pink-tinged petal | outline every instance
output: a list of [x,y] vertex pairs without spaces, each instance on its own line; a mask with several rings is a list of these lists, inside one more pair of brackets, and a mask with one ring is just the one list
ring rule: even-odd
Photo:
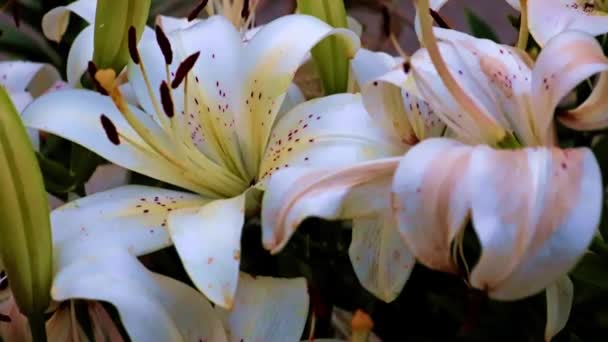
[[[111,247],[120,248],[138,256],[146,254],[166,247],[172,244],[167,231],[167,217],[170,212],[183,208],[198,207],[209,201],[193,194],[145,186],[130,185],[94,194],[71,202],[51,212],[51,220],[53,228],[53,236],[55,248],[65,259],[57,258],[56,263],[59,267],[78,257],[78,253]],[[66,251],[72,251],[77,254],[71,254]]]
[[[295,167],[280,171],[271,177],[267,185],[262,205],[262,235],[264,246],[273,253],[279,252],[286,244],[302,221],[309,217],[320,217],[328,219],[351,219],[369,216],[386,209],[387,203],[382,197],[366,196],[373,189],[384,180],[391,177],[397,164],[397,158],[389,158],[359,164],[349,167],[335,169]],[[380,191],[374,191],[377,195]]]
[[194,284],[213,302],[225,308],[232,308],[238,280],[241,250],[241,234],[244,222],[247,191],[237,197],[212,201],[199,208],[179,210],[171,214],[168,220],[170,236],[180,257],[181,261]]
[[281,250],[303,220],[309,217],[320,217],[326,219],[353,219],[353,235],[349,255],[358,278],[364,287],[383,300],[389,302],[397,297],[408,278],[414,263],[413,257],[399,237],[394,219],[390,209],[390,184],[392,174],[398,162],[397,158],[374,161],[340,169],[308,168],[296,167],[280,171],[270,178],[262,206],[263,241],[266,248],[275,253]]
[[606,13],[596,8],[592,1],[587,2],[576,0],[562,0],[558,1],[550,0],[528,0],[528,19],[530,32],[536,41],[543,47],[552,38],[565,31],[572,30],[583,32],[596,36],[608,32],[608,17]]
[[574,297],[574,287],[569,277],[564,275],[554,284],[548,287],[546,291],[547,315],[547,320],[545,328],[545,341],[550,341],[556,335],[566,326],[572,306]]
[[[469,97],[472,106],[480,116],[476,117],[461,106],[461,99],[455,98],[441,79],[432,63],[427,50],[423,49],[415,53],[411,58],[412,72],[418,89],[425,100],[432,104],[439,118],[461,138],[472,143],[487,143],[494,144],[498,138],[497,130],[504,131],[506,124],[502,111],[496,109],[497,104],[491,94],[493,89],[487,85],[491,82],[480,69],[480,61],[467,65],[466,62],[477,56],[472,53],[475,52],[479,57],[479,52],[468,50],[463,47],[448,43],[440,43],[439,47],[441,54],[446,62],[449,71]],[[468,59],[462,59],[467,54]],[[459,54],[458,49],[463,49]]]
[[[502,128],[515,134],[524,144],[537,144],[537,139],[531,123],[534,119],[530,112],[530,90],[532,79],[530,66],[532,62],[520,51],[510,46],[497,44],[487,39],[479,39],[466,34],[451,30],[435,29],[435,33],[438,39],[452,45],[454,57],[460,61],[460,66],[450,65],[450,70],[454,76],[472,96]],[[457,122],[464,119],[456,113],[450,116]],[[481,124],[479,120],[475,120],[477,125]],[[465,112],[465,116],[469,114]]]
[[216,308],[224,319],[224,323],[229,336],[229,341],[237,342],[242,341],[266,341],[271,342],[298,341],[302,334],[308,315],[309,299],[306,282],[304,278],[289,279],[265,277],[255,277],[241,272],[233,310],[229,311],[221,308]]
[[442,138],[435,138],[422,141],[407,152],[400,162],[393,181],[393,210],[397,216],[400,232],[410,250],[419,261],[430,268],[448,272],[456,272],[457,268],[451,257],[451,245],[453,240],[464,227],[470,212],[467,173],[471,148],[453,140]]
[[363,105],[359,95],[347,94],[339,94],[308,101],[297,106],[283,116],[279,122],[274,126],[259,172],[259,179],[263,180],[281,169],[287,169],[295,165],[304,166],[338,167],[361,161],[399,154],[403,151],[401,146],[395,144],[373,120],[368,114]]
[[[596,74],[602,73],[591,94],[581,105],[558,116],[559,120],[565,125],[572,128],[582,130],[589,130],[605,128],[608,124],[608,112],[605,92],[608,82],[605,73],[608,69],[608,61],[599,43],[591,36],[580,32],[570,31],[561,34],[550,40],[538,57],[533,73],[533,98],[537,117],[542,118],[540,129],[546,130],[553,118],[553,114],[560,101],[580,83]],[[557,54],[560,58],[554,58]]]
[[[258,165],[261,160],[266,149],[268,140],[271,139],[271,130],[285,93],[292,81],[297,70],[315,45],[328,36],[334,36],[343,42],[346,49],[345,53],[352,58],[360,45],[359,39],[355,33],[346,29],[335,28],[312,16],[295,14],[281,17],[263,26],[253,37],[245,47],[245,55],[240,57],[238,62],[243,66],[243,73],[241,83],[245,91],[239,107],[244,109],[241,117],[237,118],[237,124],[240,142],[244,154],[252,156],[252,161]],[[248,165],[248,170],[254,170],[253,165]]]
[[41,25],[44,35],[50,40],[56,42],[60,42],[67,29],[69,23],[71,12],[76,14],[89,23],[94,23],[97,0],[77,0],[66,6],[59,6],[49,11],[43,16]]
[[487,291],[490,297],[503,300],[516,300],[534,294],[553,283],[572,268],[587,248],[598,226],[602,207],[602,185],[599,167],[592,152],[587,149],[530,148],[512,151],[498,151],[478,146],[471,157],[469,181],[473,224],[482,248],[482,254],[470,277],[470,282],[473,286]]
[[56,274],[51,291],[51,296],[58,301],[73,299],[83,299],[109,302],[116,308],[122,323],[130,338],[135,341],[227,341],[222,324],[213,308],[204,296],[194,289],[171,278],[148,271],[135,257],[120,249],[109,247],[88,254],[84,253],[59,269]]

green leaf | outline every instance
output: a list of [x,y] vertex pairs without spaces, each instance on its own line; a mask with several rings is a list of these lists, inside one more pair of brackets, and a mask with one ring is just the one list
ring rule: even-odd
[[465,12],[466,19],[472,34],[475,37],[488,39],[493,41],[499,43],[499,40],[495,32],[490,25],[487,24],[483,19],[478,16],[472,11],[466,7]]

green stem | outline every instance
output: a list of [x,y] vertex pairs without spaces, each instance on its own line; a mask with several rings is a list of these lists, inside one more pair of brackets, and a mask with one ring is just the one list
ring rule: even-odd
[[31,314],[28,318],[33,342],[46,342],[47,340],[45,321],[44,315],[41,313]]

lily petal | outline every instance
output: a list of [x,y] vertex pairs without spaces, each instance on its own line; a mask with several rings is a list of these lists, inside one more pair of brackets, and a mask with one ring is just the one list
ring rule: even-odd
[[262,231],[264,246],[273,253],[277,253],[283,248],[302,221],[309,217],[319,217],[332,220],[339,219],[353,219],[353,236],[349,254],[356,273],[363,286],[375,295],[388,302],[396,298],[407,280],[414,264],[413,257],[399,237],[390,207],[390,182],[398,162],[396,158],[373,161],[339,169],[328,169],[296,167],[280,171],[271,177],[263,200],[262,211]]
[[241,141],[241,146],[246,146],[243,153],[250,154],[257,163],[261,161],[271,135],[271,130],[285,93],[292,81],[296,72],[312,48],[325,37],[333,35],[340,38],[344,43],[346,54],[353,56],[361,44],[358,37],[353,31],[345,29],[336,29],[315,17],[304,15],[288,15],[275,20],[265,25],[253,37],[245,47],[244,72],[244,82],[246,89],[251,90],[249,104],[240,104],[245,108],[249,108],[251,114],[238,118],[241,122],[237,124]]
[[[580,83],[597,73],[603,73],[588,99],[576,108],[568,111],[563,115],[558,116],[559,120],[565,125],[574,129],[585,130],[599,129],[608,126],[608,111],[606,107],[607,100],[605,94],[608,61],[601,47],[594,37],[584,33],[572,31],[567,31],[550,40],[538,57],[533,73],[533,88],[535,111],[539,117],[543,118],[541,129],[546,129],[559,102]],[[554,58],[558,53],[561,58]]]
[[211,301],[225,308],[233,307],[238,278],[241,249],[240,244],[245,215],[245,210],[247,191],[237,197],[212,201],[202,207],[180,210],[171,214],[168,219],[170,235],[185,268],[194,283]]
[[[52,86],[55,81],[60,80],[59,72],[52,66],[47,64],[21,61],[6,61],[0,63],[0,83],[11,92],[22,92],[27,90],[37,96]],[[32,84],[35,79],[38,84]]]
[[199,207],[208,201],[197,195],[181,192],[137,185],[129,185],[107,191],[96,193],[69,203],[53,211],[51,217],[55,249],[67,259],[57,259],[58,267],[70,263],[73,258],[78,258],[78,254],[69,254],[68,250],[78,253],[92,249],[112,247],[121,248],[137,256],[146,254],[166,247],[172,244],[167,231],[167,216],[171,211],[183,208]]
[[445,131],[445,126],[435,113],[434,109],[427,102],[423,100],[416,86],[413,74],[404,72],[401,59],[389,57],[382,53],[374,53],[361,49],[352,63],[354,72],[360,85],[365,106],[368,112],[386,131],[395,140],[396,144],[401,144],[403,149],[427,137],[440,135]]
[[67,29],[69,22],[71,12],[76,14],[89,23],[94,23],[97,0],[79,0],[73,2],[66,6],[60,6],[53,9],[45,14],[42,19],[42,27],[44,35],[50,40],[57,42],[60,42]]
[[606,13],[596,8],[592,2],[583,3],[576,0],[563,0],[559,1],[547,0],[528,0],[528,13],[529,29],[531,34],[538,43],[543,47],[552,38],[565,31],[572,30],[583,32],[596,36],[608,32],[608,17]]
[[548,287],[546,291],[547,313],[547,321],[545,329],[545,341],[549,341],[566,326],[569,317],[573,302],[574,292],[574,288],[572,283],[568,276],[564,275],[554,284]]
[[397,227],[397,223],[390,210],[390,180],[386,180],[379,195],[385,197],[387,208],[381,215],[353,220],[353,231],[352,240],[349,250],[349,256],[356,274],[363,287],[380,299],[388,303],[396,299],[401,292],[413,269],[415,263],[415,259],[401,238]]
[[359,95],[345,94],[339,94],[308,101],[299,105],[283,116],[273,129],[271,137],[259,171],[259,179],[263,180],[279,170],[295,165],[338,167],[355,162],[399,154],[402,150],[399,146],[395,147],[394,142],[389,140],[383,130],[375,124],[364,108]]
[[473,286],[487,290],[490,297],[502,300],[516,300],[536,293],[553,283],[573,267],[586,250],[598,227],[602,204],[602,190],[600,170],[593,153],[587,148],[561,150],[554,148],[530,148],[512,151],[498,151],[480,145],[471,155],[469,181],[473,225],[482,247],[481,257],[471,273],[470,281]]
[[104,301],[113,304],[117,309],[123,324],[131,339],[138,341],[197,341],[201,340],[218,341],[227,341],[221,324],[210,304],[200,293],[184,284],[167,277],[150,272],[131,255],[125,251],[109,247],[105,249],[97,249],[94,254],[85,255],[59,269],[56,275],[51,292],[52,297],[56,300],[61,301],[75,298]]
[[217,306],[216,310],[225,318],[224,323],[227,329],[230,341],[266,341],[270,342],[291,341],[298,341],[302,334],[308,316],[309,298],[305,278],[288,279],[265,277],[255,277],[241,272],[239,279],[239,283],[236,295],[234,309],[230,312]]
[[451,244],[454,239],[463,229],[468,217],[470,208],[468,192],[467,173],[471,147],[462,144],[453,140],[442,138],[430,138],[419,143],[409,150],[400,162],[394,177],[392,189],[393,193],[393,209],[396,213],[400,231],[407,245],[420,262],[431,268],[448,272],[457,272],[457,267],[452,259]]
[[66,75],[68,84],[75,87],[80,85],[80,78],[87,70],[88,63],[93,59],[94,41],[94,26],[91,25],[84,28],[75,38],[70,48],[67,59],[66,68]]
[[[273,253],[277,253],[284,247],[299,225],[308,217],[319,217],[330,219],[365,217],[375,214],[386,207],[384,201],[380,198],[369,196],[363,205],[359,200],[363,199],[366,192],[377,188],[382,181],[391,177],[397,162],[396,158],[387,158],[346,167],[330,169],[322,168],[298,167],[281,170],[271,177],[268,183],[262,204],[262,235],[264,246]],[[376,190],[372,193],[378,194],[382,192]]]
[[[91,91],[81,90],[66,90],[46,94],[26,108],[23,114],[23,119],[26,126],[55,134],[79,144],[97,153],[112,162],[126,168],[166,182],[204,194],[212,197],[216,196],[201,185],[187,172],[170,163],[143,141],[131,127],[118,110],[110,98]],[[168,151],[175,147],[169,142],[167,137],[158,127],[147,114],[134,107],[128,107],[139,118]],[[100,121],[101,114],[106,116],[113,124],[116,130],[119,144],[110,141]]]
[[[242,97],[240,77],[242,74],[239,69],[242,46],[241,38],[237,30],[223,17],[215,16],[183,30],[177,30],[168,36],[174,56],[168,71],[172,79],[180,64],[190,55],[200,53],[191,71],[179,87],[171,90],[172,101],[176,115],[172,120],[180,120],[190,133],[184,133],[183,139],[193,136],[192,143],[211,160],[233,170],[235,174],[244,174],[242,157],[238,151],[237,139],[235,129],[235,114],[238,110],[236,101]],[[162,82],[171,83],[167,76],[165,58],[155,39],[142,39],[139,44],[140,66],[131,62],[128,69],[130,81],[140,103],[146,112],[154,116],[157,122],[169,132],[170,128],[166,115],[160,106],[160,87]],[[151,89],[150,93],[141,68],[143,64]]]
[[[446,61],[450,72],[471,97],[484,114],[482,117],[474,117],[459,106],[455,108],[451,95],[443,83],[438,81],[433,67],[429,70],[429,56],[425,49],[414,56],[412,63],[417,82],[424,96],[440,110],[437,114],[455,131],[473,143],[497,143],[483,136],[479,142],[479,130],[488,131],[497,125],[507,132],[513,132],[524,144],[533,145],[539,144],[529,121],[535,118],[530,113],[530,90],[532,79],[530,65],[533,63],[518,50],[510,46],[497,44],[487,39],[479,39],[457,31],[436,28],[434,32],[438,39],[444,43],[440,45],[440,50]],[[419,69],[425,70],[419,73]]]

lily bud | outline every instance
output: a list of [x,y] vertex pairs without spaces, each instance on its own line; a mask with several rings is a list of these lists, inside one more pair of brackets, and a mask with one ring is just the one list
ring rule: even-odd
[[0,188],[0,257],[9,278],[12,292],[21,312],[29,318],[33,336],[44,339],[44,323],[43,314],[50,302],[50,290],[52,278],[52,243],[48,203],[41,173],[31,143],[17,111],[4,87],[0,87]]
[[137,41],[141,37],[148,17],[150,6],[150,0],[125,0],[121,1],[109,0],[98,0],[96,11],[94,35],[94,48],[93,61],[100,69],[113,68],[118,74],[129,60],[129,46],[128,31],[132,25],[135,29]]
[[[318,69],[324,88],[325,95],[347,92],[350,59],[353,55],[346,44],[340,38],[332,36],[326,38],[314,47],[311,52]],[[314,16],[324,21],[335,28],[347,28],[348,24],[344,2],[341,0],[297,0],[298,8],[300,13]]]

